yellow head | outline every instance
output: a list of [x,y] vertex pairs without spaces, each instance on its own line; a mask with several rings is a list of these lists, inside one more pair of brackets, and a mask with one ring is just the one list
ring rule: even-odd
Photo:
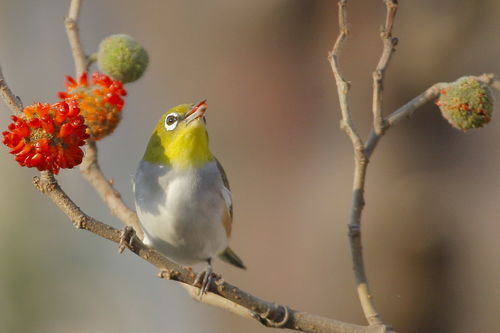
[[208,147],[208,136],[205,125],[204,115],[207,109],[206,99],[198,104],[181,104],[171,109],[163,115],[157,124],[148,143],[143,159],[150,163],[168,165],[178,169],[196,168],[214,159]]

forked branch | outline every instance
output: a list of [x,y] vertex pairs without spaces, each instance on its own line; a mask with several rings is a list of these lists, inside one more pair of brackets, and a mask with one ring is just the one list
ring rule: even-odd
[[370,292],[364,266],[361,238],[361,217],[365,202],[364,199],[364,190],[367,164],[368,160],[365,154],[364,144],[361,138],[355,129],[351,117],[348,101],[348,95],[349,85],[341,75],[338,60],[342,45],[348,33],[347,22],[347,12],[346,10],[347,0],[341,0],[338,2],[339,14],[339,34],[332,50],[329,54],[329,59],[336,82],[341,112],[342,115],[341,126],[350,138],[354,149],[354,173],[352,199],[352,206],[350,220],[348,225],[353,267],[357,288],[358,296],[367,321],[371,325],[383,324],[380,316],[376,310]]
[[[386,17],[384,26],[381,32],[381,36],[383,44],[383,50],[376,68],[373,73],[373,102],[372,106],[373,120],[373,126],[365,144],[354,128],[351,118],[347,97],[349,89],[349,85],[340,73],[338,60],[341,47],[348,33],[346,8],[347,0],[340,0],[338,4],[339,8],[339,33],[332,50],[329,54],[329,59],[336,82],[342,119],[340,124],[352,141],[355,159],[351,216],[348,226],[354,272],[358,294],[363,311],[367,320],[370,325],[383,325],[383,321],[376,309],[369,288],[363,260],[361,237],[361,218],[364,205],[364,189],[368,161],[384,132],[404,118],[409,116],[422,105],[437,98],[441,90],[447,87],[450,83],[437,83],[391,114],[385,119],[383,115],[383,93],[384,75],[398,41],[392,34],[398,4],[397,0],[385,0],[386,10]],[[493,79],[493,74],[484,74],[476,78],[500,91],[499,83]]]

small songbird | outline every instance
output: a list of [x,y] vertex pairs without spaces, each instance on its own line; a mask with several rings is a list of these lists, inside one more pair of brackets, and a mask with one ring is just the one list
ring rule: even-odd
[[156,249],[179,264],[190,265],[201,262],[208,262],[207,269],[198,274],[196,281],[201,284],[200,294],[206,293],[212,277],[212,259],[217,255],[223,260],[240,268],[245,268],[243,262],[228,246],[228,241],[231,234],[233,211],[231,194],[226,175],[220,163],[209,150],[205,116],[207,105],[205,100],[197,104],[182,104],[171,109],[163,115],[155,127],[137,171],[134,180],[135,203],[140,222],[144,232],[144,244]]

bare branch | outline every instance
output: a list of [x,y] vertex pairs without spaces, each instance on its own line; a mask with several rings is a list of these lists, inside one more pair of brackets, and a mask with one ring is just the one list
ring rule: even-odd
[[78,21],[80,10],[81,4],[81,0],[72,0],[71,3],[68,15],[65,19],[65,25],[68,38],[72,52],[75,66],[76,77],[79,77],[82,73],[86,71],[88,66],[88,60],[82,48],[79,35]]
[[106,179],[99,166],[97,156],[98,151],[95,141],[91,140],[87,140],[86,151],[82,164],[80,166],[80,171],[83,176],[94,188],[100,196],[103,201],[107,204],[113,215],[120,219],[124,224],[133,228],[141,240],[143,239],[143,232],[140,226],[139,220],[135,211],[129,208],[123,201],[119,192],[114,189],[112,185],[112,182]]
[[450,84],[448,83],[436,83],[419,95],[412,99],[412,100],[401,107],[387,117],[387,121],[388,127],[394,126],[398,123],[403,119],[412,116],[413,112],[426,103],[435,99],[438,98],[440,91],[445,88]]
[[96,54],[98,53],[94,53],[90,54],[87,58],[87,71],[88,69],[93,63],[97,62],[98,55]]
[[398,4],[397,0],[385,0],[386,7],[387,9],[385,25],[380,34],[383,44],[383,50],[376,68],[372,75],[373,77],[373,127],[376,133],[380,135],[384,131],[385,127],[382,113],[383,99],[383,85],[384,75],[392,55],[395,50],[395,46],[397,45],[398,39],[392,36],[392,30],[396,13],[397,12]]
[[[342,322],[290,309],[289,307],[260,299],[226,282],[219,276],[209,287],[210,294],[202,297],[195,296],[198,301],[220,307],[247,318],[254,318],[265,326],[277,328],[286,328],[305,332],[320,333],[326,332],[347,333],[375,333],[392,332],[390,328],[383,325],[361,326]],[[34,177],[34,183],[35,187],[50,198],[67,216],[76,228],[89,231],[101,237],[119,244],[121,237],[121,231],[88,216],[67,196],[51,173],[44,171],[40,177]],[[130,245],[131,251],[159,269],[161,278],[177,281],[191,287],[187,287],[191,294],[199,289],[194,284],[196,275],[191,271],[171,261],[152,248],[147,248],[138,238],[133,238]]]
[[[367,163],[368,161],[365,155],[363,142],[361,138],[354,128],[351,118],[347,97],[349,86],[340,73],[338,59],[341,47],[348,33],[346,8],[347,0],[341,0],[338,2],[339,12],[339,34],[334,45],[333,49],[329,54],[329,59],[336,82],[342,116],[342,127],[346,132],[350,138],[353,145],[355,162],[354,167],[352,206],[350,221],[348,226],[354,273],[357,286],[358,295],[364,313],[367,320],[370,325],[374,325],[383,324],[380,316],[376,310],[368,287],[368,283],[364,266],[361,242],[361,216],[364,206],[364,187]],[[392,28],[392,23],[387,26]]]
[[331,52],[329,53],[328,58],[336,81],[342,117],[341,124],[341,128],[347,133],[351,140],[358,155],[363,155],[363,143],[361,138],[355,129],[351,117],[348,101],[348,93],[351,85],[342,77],[339,66],[338,58],[345,39],[349,33],[347,23],[347,15],[346,10],[347,0],[340,0],[338,3],[339,14],[338,12],[339,26],[339,34]]
[[364,190],[367,165],[367,158],[355,162],[354,174],[351,217],[348,225],[353,267],[357,288],[358,295],[365,317],[370,325],[377,325],[383,323],[379,313],[376,310],[372,296],[369,287],[368,280],[366,275],[363,257],[361,234],[361,222],[362,212],[365,204],[364,195]]
[[23,114],[23,106],[21,101],[20,98],[13,94],[13,93],[8,86],[4,78],[3,73],[1,67],[0,68],[0,93],[2,98],[6,104],[11,110],[13,113],[19,116]]
[[493,82],[491,84],[492,87],[498,91],[500,91],[500,81],[498,80],[493,80]]

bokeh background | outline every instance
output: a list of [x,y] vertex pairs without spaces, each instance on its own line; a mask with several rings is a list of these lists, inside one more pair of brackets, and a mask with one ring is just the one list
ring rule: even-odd
[[[146,46],[152,61],[143,79],[129,85],[123,119],[115,134],[99,143],[101,166],[128,204],[132,206],[131,180],[155,122],[170,106],[209,98],[208,124],[212,149],[224,164],[232,185],[235,205],[235,221],[232,246],[246,262],[248,271],[240,271],[218,261],[215,268],[228,280],[256,295],[306,311],[361,324],[365,323],[355,292],[346,227],[350,209],[352,162],[351,144],[339,128],[339,111],[335,85],[326,56],[337,34],[337,9],[335,1],[292,0],[212,1],[84,1],[81,15],[81,37],[86,52],[94,52],[100,40],[111,33],[129,33]],[[453,129],[442,119],[436,106],[429,104],[387,134],[371,160],[368,177],[363,232],[367,271],[375,299],[383,318],[401,332],[499,332],[500,286],[500,223],[500,123],[497,118],[483,129],[463,133]],[[180,286],[155,278],[156,270],[130,253],[119,255],[115,245],[83,231],[76,231],[49,200],[34,190],[30,181],[35,171],[18,167],[4,146],[0,156],[0,332],[267,332],[255,322],[192,301]],[[387,74],[384,111],[391,112],[437,81],[452,81],[465,74],[500,73],[500,2],[494,0],[401,1],[394,32],[401,39]],[[63,90],[64,75],[75,73],[63,23],[70,1],[50,0],[1,1],[0,6],[0,62],[10,87],[28,104],[35,101],[55,102],[57,91]],[[351,33],[341,56],[342,73],[352,82],[351,101],[353,116],[361,133],[367,133],[371,119],[371,75],[382,49],[378,33],[386,12],[382,1],[354,1],[348,6]],[[120,225],[76,170],[60,172],[61,185],[87,213],[120,228]],[[9,110],[0,102],[1,129],[7,126]]]

